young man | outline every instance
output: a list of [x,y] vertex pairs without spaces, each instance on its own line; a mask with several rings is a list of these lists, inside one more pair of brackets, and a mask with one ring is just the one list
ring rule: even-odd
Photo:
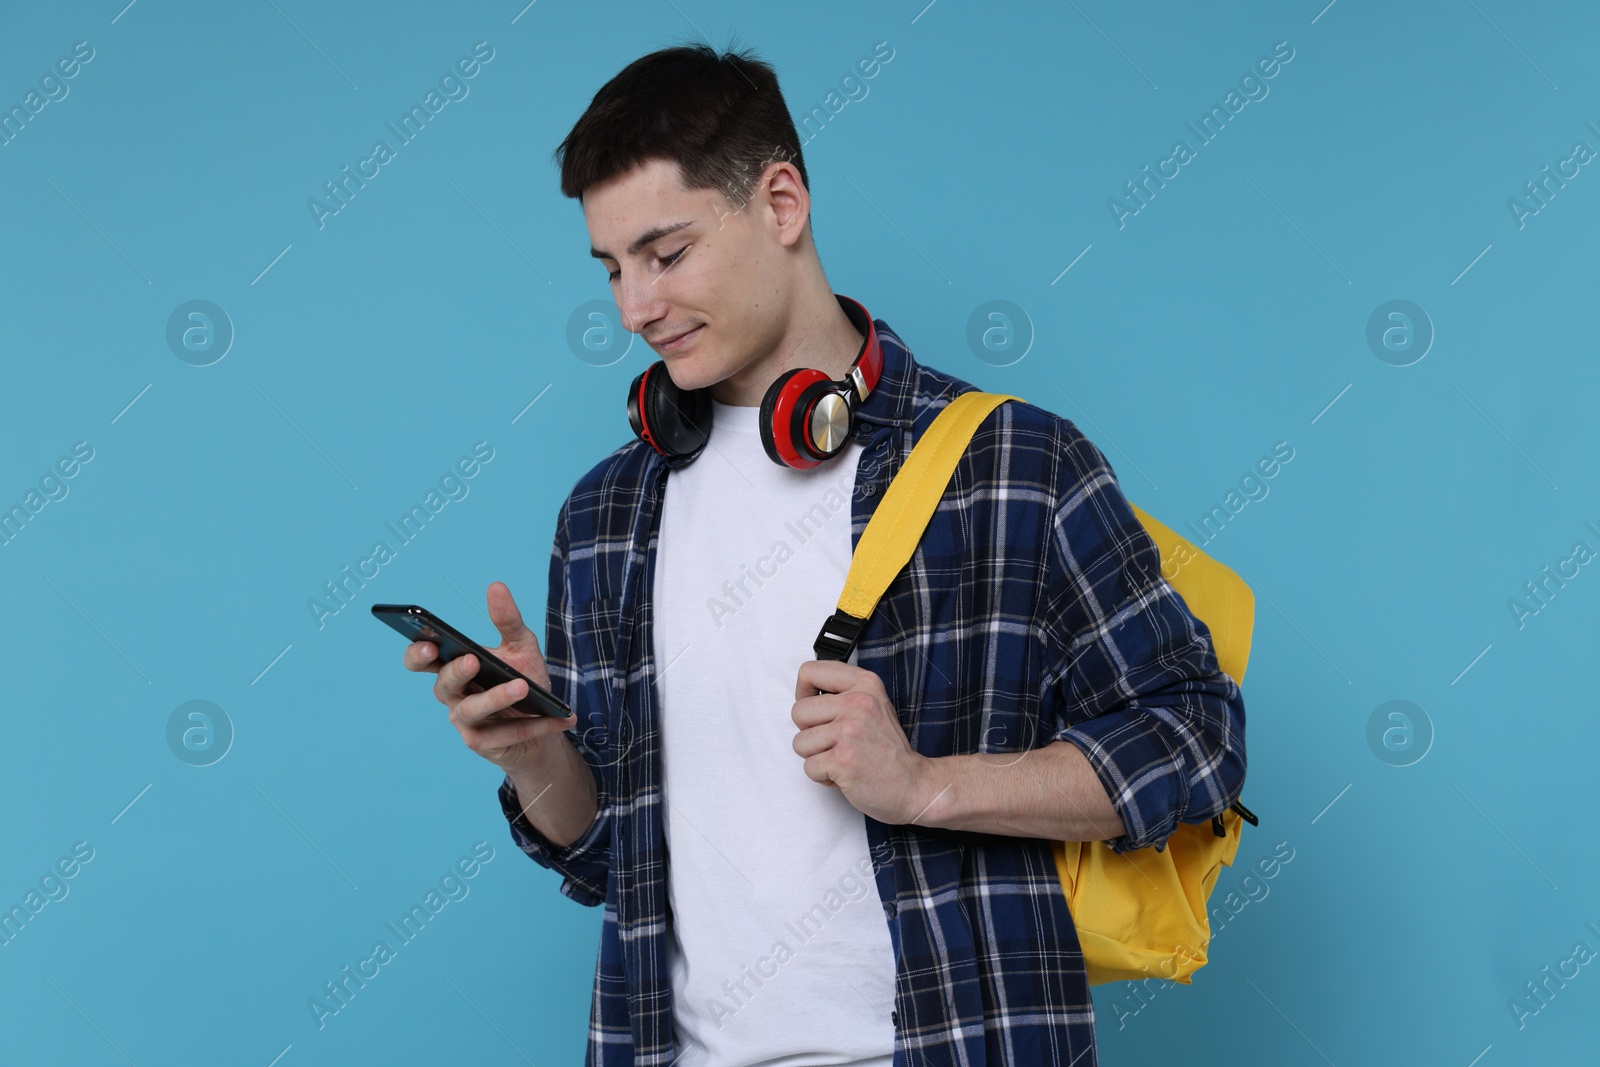
[[[797,136],[771,68],[749,56],[672,47],[636,60],[604,86],[557,150],[564,194],[577,198],[624,323],[663,358],[628,390],[635,435],[581,479],[558,513],[542,651],[501,583],[489,586],[489,611],[505,642],[495,651],[575,709],[564,721],[498,715],[526,690],[520,681],[469,696],[472,656],[438,669],[431,644],[409,646],[406,666],[439,672],[435,692],[470,748],[507,771],[499,795],[515,842],[534,860],[563,874],[562,894],[605,909],[587,1047],[589,1064],[1092,1065],[1095,1061],[1092,1007],[1077,937],[1050,854],[1050,840],[1109,840],[1118,851],[1162,844],[1180,822],[1203,822],[1238,798],[1245,772],[1243,699],[1217,663],[1207,632],[1159,575],[1159,557],[1101,453],[1068,421],[1027,403],[1005,402],[980,426],[912,560],[883,597],[847,661],[814,659],[813,639],[836,605],[855,544],[894,473],[940,409],[972,385],[917,362],[890,325],[830,290],[811,237],[809,188]],[[798,405],[786,383],[815,380]]]

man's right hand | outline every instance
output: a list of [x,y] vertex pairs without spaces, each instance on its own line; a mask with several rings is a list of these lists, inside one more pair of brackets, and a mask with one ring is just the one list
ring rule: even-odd
[[[528,685],[519,678],[481,692],[468,692],[468,686],[480,666],[477,657],[469,653],[441,666],[436,645],[425,640],[409,644],[404,653],[404,666],[411,671],[437,673],[434,697],[451,709],[449,717],[469,749],[509,772],[541,764],[549,741],[576,724],[575,711],[564,718],[529,715],[507,708],[527,695]],[[502,643],[491,651],[508,665],[548,689],[548,670],[534,634],[527,628],[507,587],[499,581],[489,585],[486,597],[490,618],[502,637]]]

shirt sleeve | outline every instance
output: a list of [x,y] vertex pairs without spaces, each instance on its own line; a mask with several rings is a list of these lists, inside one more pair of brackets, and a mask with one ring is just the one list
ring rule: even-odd
[[562,875],[560,893],[580,904],[593,907],[604,902],[610,862],[611,814],[609,804],[602,803],[592,824],[580,837],[565,847],[557,847],[530,823],[522,811],[522,806],[511,777],[507,774],[499,789],[499,797],[514,841],[521,850],[537,863]]
[[1051,657],[1045,676],[1047,721],[1055,725],[1054,739],[1068,741],[1083,751],[1123,821],[1126,833],[1107,842],[1117,853],[1165,843],[1180,822],[1199,823],[1225,811],[1239,795],[1245,774],[1244,703],[1237,685],[1219,667],[1209,630],[1161,575],[1158,548],[1131,509],[1100,450],[1067,421],[1050,542],[1050,575],[1044,624]]
[[[581,904],[592,907],[604,902],[611,857],[612,802],[600,759],[574,727],[567,734],[596,779],[597,813],[589,828],[577,839],[563,848],[555,845],[529,822],[509,773],[499,787],[499,799],[515,844],[532,860],[563,875],[560,893]],[[583,718],[569,637],[572,623],[570,580],[567,567],[569,499],[560,508],[550,562],[545,642],[541,646],[550,678],[551,690]]]

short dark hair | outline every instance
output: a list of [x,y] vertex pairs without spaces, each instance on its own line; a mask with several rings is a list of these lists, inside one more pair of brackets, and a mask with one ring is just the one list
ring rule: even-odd
[[741,208],[746,204],[765,165],[777,161],[792,162],[809,190],[799,139],[773,68],[750,51],[719,53],[704,42],[659,50],[634,60],[597,91],[590,104],[554,152],[564,196],[580,200],[586,188],[622,174],[647,160],[664,159],[678,163],[685,188],[718,190]]

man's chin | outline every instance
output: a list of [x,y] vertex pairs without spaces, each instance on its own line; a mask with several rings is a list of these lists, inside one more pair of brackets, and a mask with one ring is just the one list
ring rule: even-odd
[[716,383],[719,379],[714,376],[714,372],[707,369],[705,364],[686,354],[684,358],[679,359],[669,355],[663,357],[669,377],[679,390],[686,392],[707,387]]

